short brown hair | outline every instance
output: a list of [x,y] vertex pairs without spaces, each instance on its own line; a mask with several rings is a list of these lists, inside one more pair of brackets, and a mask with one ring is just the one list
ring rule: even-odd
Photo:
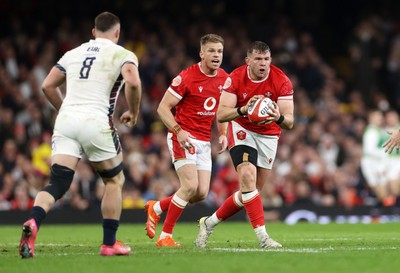
[[101,12],[95,19],[95,29],[102,32],[106,32],[116,25],[120,23],[120,21],[119,17],[110,12]]
[[250,55],[255,51],[259,53],[265,53],[269,51],[270,51],[270,47],[265,43],[261,41],[256,41],[252,43],[251,44],[248,49],[247,54]]
[[200,40],[200,48],[202,48],[205,44],[210,43],[222,43],[220,44],[224,45],[224,39],[220,36],[216,34],[207,34],[203,36],[202,36]]

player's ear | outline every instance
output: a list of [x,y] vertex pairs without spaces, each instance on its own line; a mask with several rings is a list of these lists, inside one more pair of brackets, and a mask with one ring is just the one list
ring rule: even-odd
[[202,61],[204,58],[204,54],[202,50],[201,52],[200,50],[199,55]]
[[249,64],[250,58],[246,56],[245,59],[245,63],[248,64]]
[[96,37],[96,31],[94,27],[92,30],[92,33],[93,37]]

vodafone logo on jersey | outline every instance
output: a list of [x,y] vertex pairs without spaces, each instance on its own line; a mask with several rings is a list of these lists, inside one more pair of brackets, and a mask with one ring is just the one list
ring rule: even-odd
[[215,115],[215,111],[211,111],[216,107],[217,103],[217,100],[213,97],[208,97],[204,102],[203,106],[205,110],[206,111],[198,111],[197,113],[198,115],[207,116],[213,116]]
[[205,110],[210,111],[215,108],[215,107],[217,103],[216,99],[212,97],[210,97],[205,100],[204,105]]

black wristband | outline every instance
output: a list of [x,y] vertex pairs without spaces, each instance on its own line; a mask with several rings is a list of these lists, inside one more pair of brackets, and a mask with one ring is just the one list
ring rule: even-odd
[[240,109],[242,108],[240,107],[237,108],[237,114],[238,112],[239,116],[244,116],[245,114],[246,113],[242,113]]
[[285,116],[281,114],[279,118],[276,122],[276,124],[280,125],[278,124],[280,124],[284,121],[285,117]]

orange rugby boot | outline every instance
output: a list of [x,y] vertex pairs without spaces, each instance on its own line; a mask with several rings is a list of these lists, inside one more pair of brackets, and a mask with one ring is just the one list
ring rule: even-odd
[[180,244],[175,242],[173,238],[171,236],[167,236],[162,239],[159,238],[156,244],[159,247],[179,247],[182,245]]
[[160,220],[160,216],[158,216],[154,210],[154,206],[157,201],[153,200],[150,200],[146,202],[145,207],[145,211],[147,214],[147,218],[146,227],[145,227],[147,235],[150,239],[154,238],[156,231],[156,227],[158,223]]

